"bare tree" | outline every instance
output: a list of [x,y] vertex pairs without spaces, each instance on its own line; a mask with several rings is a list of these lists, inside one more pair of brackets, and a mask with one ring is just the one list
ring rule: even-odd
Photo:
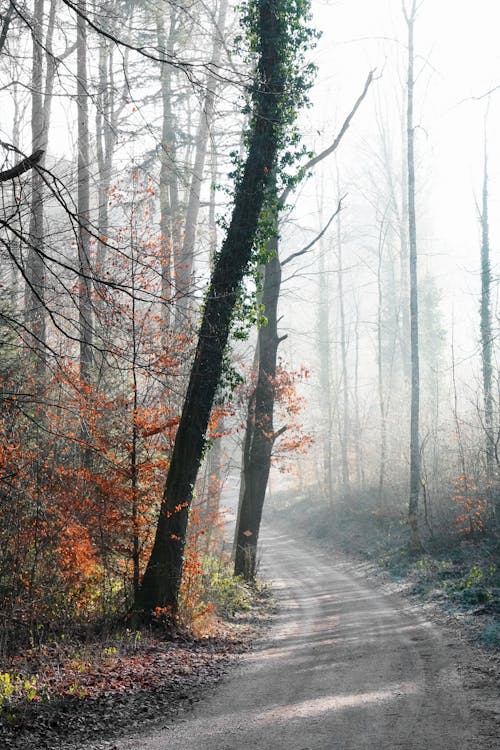
[[492,389],[493,379],[492,356],[491,286],[490,240],[489,233],[488,198],[488,163],[486,139],[485,140],[483,177],[482,194],[482,206],[480,214],[481,234],[481,286],[480,319],[481,354],[484,408],[484,427],[486,435],[486,459],[487,477],[489,484],[493,480],[495,456],[495,441],[493,435],[493,394]]
[[417,240],[415,198],[415,167],[414,144],[415,140],[414,113],[414,27],[417,10],[417,0],[411,0],[409,10],[403,2],[403,9],[408,31],[408,66],[407,89],[407,153],[408,175],[408,203],[410,302],[410,338],[411,360],[411,403],[410,426],[410,491],[408,517],[410,532],[410,546],[417,551],[421,545],[418,527],[418,511],[420,484],[419,406],[420,394],[418,318]]

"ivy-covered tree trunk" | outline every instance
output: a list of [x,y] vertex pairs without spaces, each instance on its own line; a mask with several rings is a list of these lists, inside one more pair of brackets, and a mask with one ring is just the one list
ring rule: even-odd
[[205,437],[214,397],[222,373],[224,353],[241,282],[249,264],[268,183],[274,168],[285,116],[284,96],[290,54],[288,24],[292,22],[286,0],[261,0],[248,9],[253,23],[258,62],[253,89],[253,112],[247,157],[236,191],[232,216],[220,253],[215,262],[202,319],[197,347],[174,447],[152,551],[135,604],[137,611],[147,618],[156,608],[169,607],[175,613],[177,609],[189,512],[196,478],[205,446]]

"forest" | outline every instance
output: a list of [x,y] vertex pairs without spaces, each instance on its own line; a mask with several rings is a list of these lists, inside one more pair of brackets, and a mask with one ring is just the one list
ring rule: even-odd
[[[242,0],[0,0],[0,737],[7,747],[62,747],[107,736],[106,701],[114,701],[116,731],[130,731],[130,718],[148,699],[147,719],[204,691],[288,603],[272,600],[282,540],[289,539],[289,590],[308,575],[321,602],[322,554],[346,555],[354,566],[369,563],[407,587],[411,596],[451,612],[472,643],[489,655],[488,675],[498,677],[500,638],[500,426],[498,241],[500,75],[495,34],[498,10],[488,1],[476,11],[445,0],[352,0]],[[254,736],[238,747],[265,746]],[[386,738],[383,747],[413,747]],[[268,747],[292,747],[273,738]],[[301,570],[302,549],[312,552]]]

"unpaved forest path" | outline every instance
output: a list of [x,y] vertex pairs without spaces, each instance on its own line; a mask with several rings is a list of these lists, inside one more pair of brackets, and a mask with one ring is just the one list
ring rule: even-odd
[[483,743],[478,739],[477,719],[471,711],[455,665],[460,655],[460,646],[434,625],[418,616],[404,599],[369,579],[355,574],[345,559],[331,560],[305,548],[305,542],[293,540],[285,533],[267,533],[264,538],[263,569],[273,581],[280,608],[270,634],[205,701],[201,702],[185,719],[168,729],[116,743],[118,750],[300,750],[462,750],[495,747],[495,741]]

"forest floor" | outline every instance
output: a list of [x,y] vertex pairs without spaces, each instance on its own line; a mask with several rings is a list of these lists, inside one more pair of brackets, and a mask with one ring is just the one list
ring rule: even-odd
[[434,613],[400,591],[392,580],[379,576],[366,564],[332,549],[321,550],[305,536],[291,535],[289,528],[274,525],[266,531],[263,542],[262,573],[271,579],[279,607],[270,631],[208,697],[167,728],[137,732],[114,742],[113,750],[224,750],[416,750],[497,750],[500,727],[500,685],[495,679],[497,664],[490,655],[467,643],[461,632],[435,617]]
[[[320,541],[313,539],[310,528],[287,510],[287,524],[274,515],[263,538],[262,575],[272,581],[278,607],[265,591],[251,612],[240,614],[233,623],[223,624],[209,638],[166,641],[152,634],[129,633],[75,650],[74,644],[53,643],[25,655],[8,669],[35,675],[34,693],[5,711],[0,747],[36,750],[159,750],[194,750],[202,746],[206,750],[419,750],[497,750],[500,733],[500,654],[491,642],[480,644],[485,625],[476,622],[492,613],[480,616],[444,608],[439,594],[429,596],[437,579],[432,561],[407,567],[404,575],[389,575],[378,560],[357,554],[350,536],[344,547],[327,532]],[[470,587],[481,587],[476,574]],[[52,698],[44,701],[44,691],[50,690]]]
[[113,747],[113,738],[140,729],[169,725],[212,689],[242,655],[250,649],[255,638],[268,626],[273,605],[268,590],[256,591],[252,609],[238,614],[229,620],[213,620],[210,636],[196,638],[180,633],[166,637],[162,632],[121,630],[103,637],[82,640],[70,635],[59,635],[42,644],[23,650],[19,655],[3,660],[0,666],[0,726],[0,748],[7,750],[61,750],[68,748]]

